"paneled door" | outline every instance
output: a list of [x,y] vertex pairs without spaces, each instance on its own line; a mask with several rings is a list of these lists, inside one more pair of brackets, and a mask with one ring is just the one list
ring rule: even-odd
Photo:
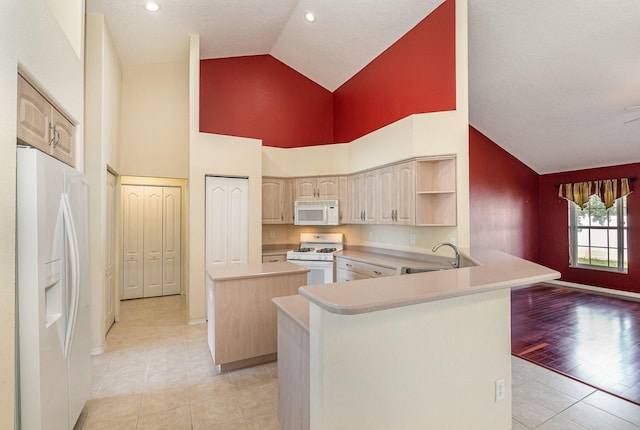
[[181,230],[182,226],[181,219],[181,189],[178,187],[164,187],[163,192],[163,214],[164,218],[163,229],[163,262],[162,266],[163,272],[162,295],[180,294],[181,290]]
[[116,286],[115,269],[115,240],[116,230],[115,226],[116,212],[116,176],[107,170],[106,195],[107,199],[106,206],[106,225],[105,276],[105,284],[104,288],[105,298],[105,313],[105,336],[115,320],[115,290]]
[[143,256],[144,248],[144,187],[128,185],[122,186],[123,202],[123,282],[121,299],[126,299],[139,298],[143,297],[144,275],[144,260]]
[[181,187],[163,186],[123,185],[123,246],[124,270],[122,299],[127,299],[177,294],[181,293],[181,234],[182,230],[181,213]]
[[248,259],[248,179],[214,176],[206,176],[205,213],[205,250],[206,265],[218,265],[234,263],[247,263]]
[[162,295],[162,267],[163,261],[162,257],[163,247],[163,187],[144,186],[144,225],[143,234],[144,272],[143,297],[153,297]]

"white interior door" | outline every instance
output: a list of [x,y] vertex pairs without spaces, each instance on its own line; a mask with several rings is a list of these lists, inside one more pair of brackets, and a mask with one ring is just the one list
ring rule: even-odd
[[205,217],[206,262],[207,266],[234,263],[248,263],[248,178],[236,178],[208,176],[206,180]]
[[122,187],[123,199],[123,272],[122,299],[130,299],[143,297],[144,278],[144,260],[143,256],[144,248],[144,186],[126,185]]
[[105,279],[105,336],[108,331],[115,320],[115,290],[116,286],[115,269],[115,236],[116,232],[115,228],[116,192],[116,176],[107,171],[106,192],[107,201],[106,204],[106,222]]
[[144,186],[144,279],[143,296],[146,297],[162,296],[163,235],[163,187]]
[[181,291],[181,222],[181,189],[178,187],[164,187],[163,192],[163,204],[164,222],[163,227],[164,231],[163,236],[163,286],[162,291],[163,295],[179,294]]

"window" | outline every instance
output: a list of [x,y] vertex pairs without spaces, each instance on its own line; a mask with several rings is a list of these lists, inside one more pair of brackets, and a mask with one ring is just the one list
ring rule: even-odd
[[591,195],[588,202],[583,209],[573,202],[569,202],[569,229],[570,263],[572,267],[608,270],[627,273],[627,218],[626,197],[622,197],[616,200],[614,205],[608,211],[598,195]]

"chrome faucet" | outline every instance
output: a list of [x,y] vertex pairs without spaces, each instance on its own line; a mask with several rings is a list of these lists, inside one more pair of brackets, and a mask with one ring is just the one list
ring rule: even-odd
[[453,244],[449,242],[441,242],[434,246],[432,250],[434,253],[442,246],[448,246],[452,248],[455,252],[455,261],[451,262],[452,266],[456,269],[460,267],[460,254],[458,248]]

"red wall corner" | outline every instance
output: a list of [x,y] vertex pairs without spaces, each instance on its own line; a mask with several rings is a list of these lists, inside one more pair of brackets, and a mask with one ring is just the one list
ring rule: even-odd
[[539,201],[538,174],[511,155],[470,125],[469,130],[469,148],[470,238],[472,247],[490,247],[530,260],[537,261],[539,256],[538,227],[538,207]]

